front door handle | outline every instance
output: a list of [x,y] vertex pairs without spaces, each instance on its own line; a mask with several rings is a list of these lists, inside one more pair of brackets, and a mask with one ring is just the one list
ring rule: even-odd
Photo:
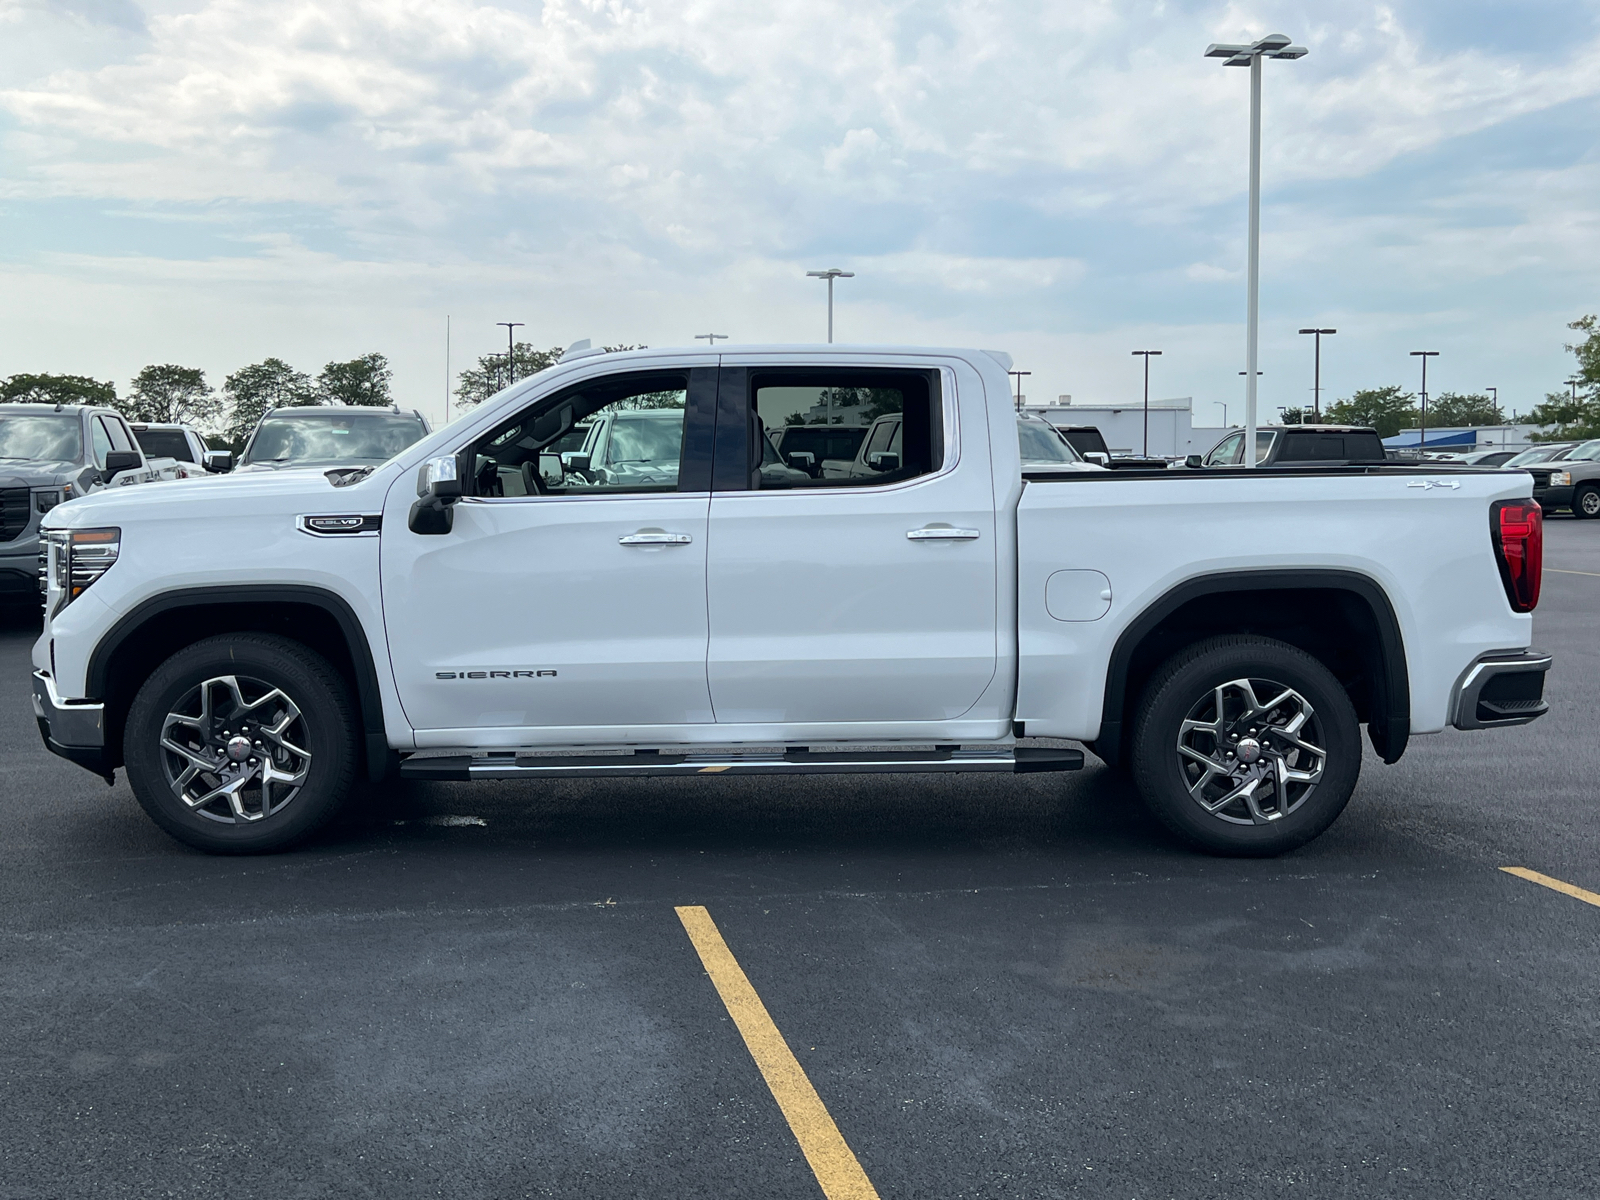
[[641,531],[632,534],[621,536],[618,540],[620,545],[629,546],[684,545],[692,543],[692,535],[685,533],[672,533],[660,531]]
[[906,537],[911,540],[973,540],[981,537],[981,531],[976,529],[955,528],[948,526],[927,526],[908,531]]

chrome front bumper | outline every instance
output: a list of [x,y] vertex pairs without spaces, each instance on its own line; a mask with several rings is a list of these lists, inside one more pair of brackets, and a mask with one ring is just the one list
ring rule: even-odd
[[1543,697],[1544,678],[1553,661],[1551,655],[1531,649],[1523,651],[1504,651],[1483,655],[1465,671],[1453,690],[1451,706],[1451,721],[1456,728],[1467,730],[1526,724],[1545,714],[1550,707]]
[[114,773],[106,764],[104,717],[104,703],[88,701],[67,701],[60,698],[49,675],[36,670],[33,674],[33,708],[41,736],[50,751],[112,781]]

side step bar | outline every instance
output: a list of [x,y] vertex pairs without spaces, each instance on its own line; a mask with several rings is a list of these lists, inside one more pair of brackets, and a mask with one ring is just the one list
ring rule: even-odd
[[584,778],[707,775],[773,775],[950,772],[1022,773],[1081,770],[1084,760],[1081,750],[1032,747],[992,750],[964,750],[957,747],[939,747],[932,751],[877,751],[813,752],[804,748],[766,754],[637,752],[624,755],[557,756],[498,753],[481,756],[459,755],[408,758],[399,765],[401,778],[446,781],[528,778]]

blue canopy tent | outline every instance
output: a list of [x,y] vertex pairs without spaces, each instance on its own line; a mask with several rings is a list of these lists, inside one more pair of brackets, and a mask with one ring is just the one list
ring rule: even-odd
[[[1429,448],[1472,446],[1477,444],[1479,434],[1474,430],[1433,433],[1431,431],[1426,434],[1425,446]],[[1413,430],[1383,439],[1383,446],[1391,448],[1415,448],[1424,444],[1418,431]]]

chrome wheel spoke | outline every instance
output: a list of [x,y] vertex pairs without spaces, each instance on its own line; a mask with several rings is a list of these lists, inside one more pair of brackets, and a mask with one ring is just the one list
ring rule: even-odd
[[1196,701],[1180,724],[1176,743],[1181,773],[1190,796],[1210,815],[1233,824],[1262,825],[1280,820],[1300,807],[1323,778],[1327,757],[1316,711],[1306,697],[1288,685],[1273,680],[1240,678],[1212,687]]
[[159,745],[169,787],[184,806],[198,816],[225,824],[252,823],[271,817],[294,800],[309,778],[313,756],[304,748],[310,733],[300,708],[281,688],[247,676],[229,675],[205,679],[184,696],[164,720]]

